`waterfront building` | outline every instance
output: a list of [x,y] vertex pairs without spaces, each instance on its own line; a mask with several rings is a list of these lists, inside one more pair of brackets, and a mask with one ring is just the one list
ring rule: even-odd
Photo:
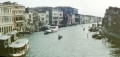
[[52,25],[60,25],[63,20],[63,11],[53,8],[52,11],[52,17],[51,22],[52,20]]
[[25,6],[15,3],[13,3],[12,6],[12,14],[13,18],[14,28],[12,29],[17,29],[19,31],[24,31],[25,29],[25,25],[26,27],[25,22]]
[[43,6],[45,7],[39,7],[31,8],[34,10],[38,12],[40,10],[44,11],[48,11],[49,13],[49,25],[52,25],[52,11],[53,7],[49,7],[45,6],[47,7]]
[[75,20],[76,24],[80,24],[80,15],[82,14],[75,14]]
[[80,24],[93,23],[95,23],[102,22],[102,17],[100,17],[89,15],[82,15],[81,13],[80,18]]
[[9,5],[5,3],[1,3],[3,4],[0,4],[0,34],[5,34],[11,31],[12,31],[13,27],[12,13],[12,5]]
[[38,26],[38,23],[36,24],[37,19],[36,21],[37,17],[36,13],[37,15],[36,11],[32,10],[33,9],[26,8],[25,11],[25,19],[26,23],[25,21],[26,27],[25,31],[30,31],[30,32],[38,30],[36,28],[36,26]]
[[62,12],[63,10],[63,22],[62,22],[64,25],[65,26],[69,25],[73,23],[75,18],[74,17],[75,14],[78,14],[78,9],[72,7],[66,6],[58,6],[54,8],[61,10]]
[[39,10],[38,13],[39,18],[41,25],[48,25],[49,23],[49,11],[41,10]]
[[108,7],[110,8],[106,9],[106,12],[102,22],[102,24],[107,30],[108,31],[113,31],[115,33],[120,33],[119,29],[120,27],[119,28],[120,22],[119,23],[120,13],[120,8],[114,7]]

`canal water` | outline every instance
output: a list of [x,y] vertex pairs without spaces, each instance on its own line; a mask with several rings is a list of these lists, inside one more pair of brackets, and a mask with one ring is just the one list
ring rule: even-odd
[[[28,52],[25,56],[26,57],[115,57],[120,56],[119,53],[120,55],[120,49],[119,44],[113,43],[108,42],[106,38],[104,39],[99,39],[101,40],[95,39],[91,37],[92,33],[88,31],[88,27],[92,25],[90,24],[86,24],[84,25],[79,25],[67,27],[59,28],[58,32],[52,33],[45,35],[44,36],[44,32],[35,32],[35,33],[22,36],[22,38],[26,38],[30,40],[29,41],[30,48]],[[58,34],[60,34],[64,37],[62,39],[58,40]],[[83,32],[84,27],[85,29]]]

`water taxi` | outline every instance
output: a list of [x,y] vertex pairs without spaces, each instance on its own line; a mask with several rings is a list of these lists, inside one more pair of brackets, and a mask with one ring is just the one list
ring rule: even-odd
[[11,57],[15,57],[24,56],[27,52],[29,48],[29,44],[28,39],[20,39],[16,40],[16,41],[11,43],[8,48],[9,52],[9,56]]
[[7,56],[8,54],[8,47],[11,43],[11,36],[9,35],[2,35],[4,36],[0,36],[0,56]]
[[18,39],[20,38],[19,32],[17,30],[13,30],[15,31],[12,31],[6,34],[9,35],[11,36],[11,41],[13,42]]

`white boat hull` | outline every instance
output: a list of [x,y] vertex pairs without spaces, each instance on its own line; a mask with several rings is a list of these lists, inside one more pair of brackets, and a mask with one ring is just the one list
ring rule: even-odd
[[59,31],[58,30],[58,26],[50,26],[52,27],[48,30],[45,30],[45,33],[50,33]]
[[53,32],[57,32],[59,30],[57,29],[52,29]]
[[52,33],[52,30],[45,30],[45,33]]
[[9,53],[10,57],[18,57],[23,56],[28,52],[29,46],[30,45],[27,45],[27,49],[21,53],[19,54],[10,54]]

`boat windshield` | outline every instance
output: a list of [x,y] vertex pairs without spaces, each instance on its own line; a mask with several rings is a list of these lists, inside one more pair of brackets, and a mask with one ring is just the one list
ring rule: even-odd
[[9,48],[9,53],[16,54],[21,52],[21,48]]

